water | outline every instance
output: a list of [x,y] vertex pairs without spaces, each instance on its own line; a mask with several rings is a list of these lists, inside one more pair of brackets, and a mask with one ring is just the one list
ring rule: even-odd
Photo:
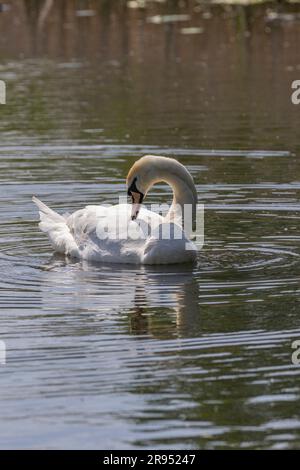
[[[300,447],[300,367],[292,363],[292,341],[300,339],[299,302],[300,261],[298,160],[300,149],[298,139],[299,109],[290,103],[291,81],[299,78],[297,6],[271,8],[277,16],[264,7],[200,7],[191,1],[186,6],[151,3],[143,10],[90,2],[90,17],[72,10],[73,2],[63,2],[63,15],[55,3],[43,16],[34,2],[26,10],[13,1],[11,10],[0,13],[0,27],[6,30],[0,42],[1,59],[0,78],[7,82],[7,105],[1,106],[0,187],[0,271],[1,338],[6,344],[6,365],[0,364],[0,448],[261,448],[283,449]],[[60,212],[77,210],[87,204],[114,203],[125,190],[125,175],[134,161],[145,153],[176,156],[193,174],[201,203],[205,203],[205,245],[194,266],[149,267],[87,264],[54,256],[45,235],[38,231],[36,210],[31,201],[33,193]],[[158,184],[148,197],[148,201],[170,201],[170,189]],[[23,20],[16,39],[9,19]],[[191,17],[174,21],[173,14]]]

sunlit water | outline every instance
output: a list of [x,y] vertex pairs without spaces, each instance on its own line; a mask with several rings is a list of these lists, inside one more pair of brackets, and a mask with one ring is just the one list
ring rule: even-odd
[[[278,52],[275,63],[261,61],[259,73],[251,62],[252,50],[262,51],[262,41],[267,49],[272,41],[279,47],[280,25],[267,34],[242,35],[243,46],[238,42],[240,29],[232,26],[232,17],[213,10],[210,31],[190,35],[145,20],[146,12],[132,18],[138,38],[144,36],[146,54],[141,60],[136,43],[128,43],[121,62],[113,48],[95,64],[85,49],[73,57],[44,59],[45,51],[25,50],[25,57],[13,56],[2,62],[0,77],[8,83],[8,104],[1,108],[0,186],[0,272],[1,338],[6,344],[6,365],[0,363],[0,448],[295,448],[300,447],[300,366],[292,364],[292,342],[300,338],[299,300],[300,260],[299,211],[300,207],[299,146],[293,127],[298,129],[297,111],[289,101],[290,67],[296,68],[296,50],[284,55]],[[33,193],[59,212],[71,212],[89,204],[116,203],[125,192],[125,176],[133,161],[147,153],[176,156],[194,176],[200,202],[205,203],[205,244],[195,265],[163,267],[96,265],[54,257],[46,237],[37,228],[37,212],[30,199]],[[223,45],[229,56],[214,55],[216,44],[210,40],[211,54],[204,40],[220,22],[226,35],[230,26],[236,43]],[[158,184],[147,197],[149,201],[170,201],[170,189]],[[153,74],[151,42],[167,51]],[[265,13],[255,9],[261,25],[265,25]],[[153,39],[153,28],[169,35]],[[287,42],[296,33],[291,22]],[[145,21],[145,38],[140,22]]]

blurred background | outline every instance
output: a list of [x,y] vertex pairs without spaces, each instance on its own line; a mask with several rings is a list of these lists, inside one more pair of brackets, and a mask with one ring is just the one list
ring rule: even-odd
[[143,1],[107,0],[100,1],[68,0],[17,0],[0,5],[0,31],[1,78],[7,82],[9,105],[1,109],[1,139],[9,140],[13,130],[13,141],[33,136],[41,142],[48,139],[105,142],[122,142],[140,144],[199,146],[206,148],[297,148],[298,109],[290,103],[291,82],[300,76],[299,58],[300,8],[298,3],[231,1],[163,0]]

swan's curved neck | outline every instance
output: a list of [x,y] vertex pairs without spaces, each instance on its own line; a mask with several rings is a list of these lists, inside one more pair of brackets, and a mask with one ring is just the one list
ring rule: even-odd
[[166,172],[165,174],[161,174],[157,182],[162,181],[170,185],[173,191],[173,199],[172,204],[170,208],[166,217],[167,220],[173,220],[181,224],[183,223],[184,216],[190,211],[192,218],[195,219],[196,208],[197,200],[197,196],[195,187],[191,177],[185,179],[185,175],[182,176],[171,172]]
[[[155,183],[164,182],[170,185],[173,191],[173,202],[167,216],[168,220],[176,220],[178,223],[178,212],[180,212],[180,223],[185,222],[186,208],[190,211],[191,217],[191,221],[195,227],[197,203],[197,193],[192,176],[186,168],[181,163],[174,159],[162,156],[146,155],[136,162],[128,173],[127,180],[127,185],[133,197],[141,194],[145,197],[149,190]],[[138,189],[138,195],[133,188],[133,183],[136,183],[135,189]],[[139,209],[138,207],[134,212],[135,218]]]
[[183,180],[173,175],[169,177],[167,182],[171,187],[173,191],[173,198],[172,205],[170,209],[169,214],[173,211],[176,206],[180,207],[183,212],[184,210],[184,205],[193,205],[195,201],[194,200],[193,194],[191,190],[184,180]]

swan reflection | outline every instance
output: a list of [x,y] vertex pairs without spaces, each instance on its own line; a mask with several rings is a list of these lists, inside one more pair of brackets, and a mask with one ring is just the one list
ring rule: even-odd
[[44,304],[48,306],[52,299],[59,297],[59,302],[63,301],[68,307],[71,313],[91,315],[100,321],[112,321],[117,322],[124,333],[124,327],[130,334],[141,335],[150,335],[154,337],[169,337],[192,333],[194,323],[199,321],[199,288],[195,278],[195,267],[185,265],[157,266],[101,265],[82,260],[75,262],[55,254],[43,268],[43,281],[42,285]]

